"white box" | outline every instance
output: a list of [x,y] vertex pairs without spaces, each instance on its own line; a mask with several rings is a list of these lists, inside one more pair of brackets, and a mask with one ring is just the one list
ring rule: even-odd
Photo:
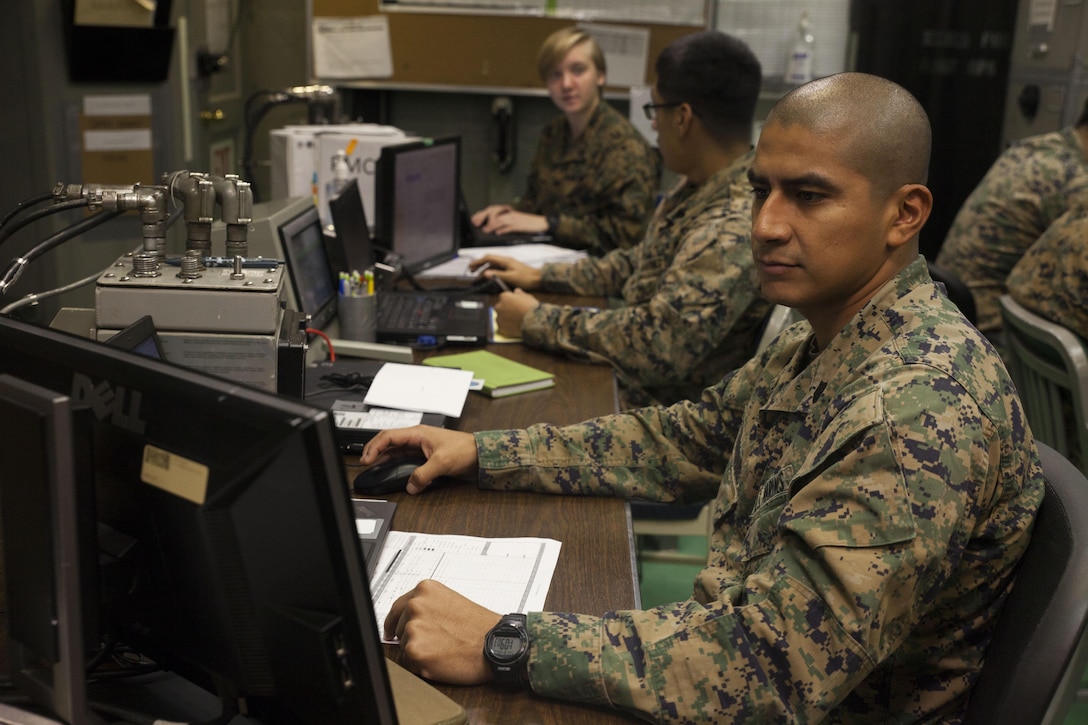
[[374,197],[374,180],[375,168],[383,146],[419,140],[417,136],[410,136],[395,127],[376,124],[359,123],[330,125],[293,125],[271,131],[270,140],[270,157],[272,164],[272,199],[311,195],[315,195],[322,224],[328,226],[331,222],[328,206],[329,189],[333,176],[333,158],[336,152],[345,150],[351,141],[355,140],[355,147],[348,158],[349,176],[357,179],[368,222],[373,223],[375,210]]

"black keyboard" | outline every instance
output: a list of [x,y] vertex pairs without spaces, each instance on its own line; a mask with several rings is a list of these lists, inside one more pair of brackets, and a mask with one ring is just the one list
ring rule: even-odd
[[378,309],[378,329],[414,330],[423,333],[432,333],[437,331],[450,301],[445,295],[430,292],[426,294],[412,295],[380,295]]

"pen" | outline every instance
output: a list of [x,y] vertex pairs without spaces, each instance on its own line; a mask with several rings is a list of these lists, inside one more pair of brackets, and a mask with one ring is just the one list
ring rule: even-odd
[[[243,258],[242,268],[275,269],[282,263],[281,260],[268,258]],[[205,257],[201,260],[205,267],[214,268],[225,267],[233,267],[234,262],[233,258],[218,256],[220,257]],[[168,257],[164,259],[164,264],[171,266],[181,266],[181,257]]]
[[511,290],[508,284],[503,281],[502,279],[497,276],[493,276],[492,278],[504,292],[510,292]]
[[387,573],[392,569],[396,562],[402,550],[398,549],[394,554],[393,558],[385,569],[385,573]]

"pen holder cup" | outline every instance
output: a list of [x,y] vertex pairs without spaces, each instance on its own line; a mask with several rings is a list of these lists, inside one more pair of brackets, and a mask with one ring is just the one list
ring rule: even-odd
[[376,294],[355,296],[339,296],[338,301],[338,315],[340,326],[340,336],[345,339],[364,342],[376,342]]

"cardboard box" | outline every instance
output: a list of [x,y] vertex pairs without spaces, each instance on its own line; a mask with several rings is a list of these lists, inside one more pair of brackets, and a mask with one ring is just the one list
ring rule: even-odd
[[374,198],[374,180],[375,168],[383,146],[416,141],[418,137],[408,135],[396,127],[362,123],[358,124],[288,126],[271,131],[272,199],[311,195],[315,196],[322,224],[326,226],[331,224],[328,201],[333,175],[333,159],[336,152],[345,150],[351,141],[355,141],[354,149],[348,158],[349,176],[357,179],[358,184],[368,222],[373,223],[375,211]]

